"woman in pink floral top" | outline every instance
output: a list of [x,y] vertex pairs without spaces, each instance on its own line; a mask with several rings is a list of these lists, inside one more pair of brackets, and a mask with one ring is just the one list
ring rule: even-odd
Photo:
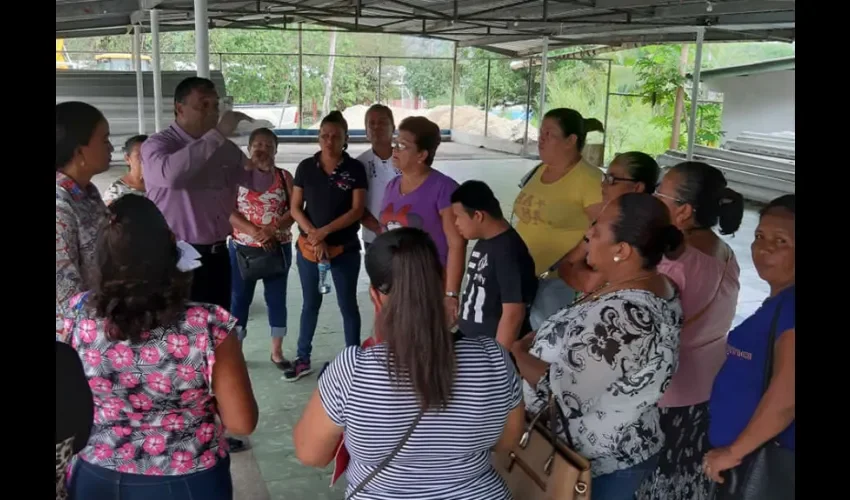
[[225,429],[238,434],[250,434],[256,426],[258,412],[241,349],[233,332],[236,321],[227,311],[215,305],[188,302],[191,274],[177,269],[180,252],[163,216],[151,201],[144,197],[131,196],[118,199],[109,207],[107,223],[97,242],[97,265],[100,273],[91,290],[71,298],[63,324],[64,333],[81,359],[94,398],[95,414],[91,436],[73,471],[69,491],[71,499],[171,499],[202,498],[206,500],[232,499],[232,485]]
[[[283,169],[275,169],[275,180],[266,191],[260,192],[239,187],[237,206],[229,218],[234,231],[228,244],[231,262],[231,311],[237,318],[237,330],[240,341],[246,337],[249,308],[252,303],[258,279],[250,276],[246,279],[242,274],[239,264],[240,254],[268,253],[278,259],[282,273],[262,278],[271,336],[271,362],[284,371],[292,365],[283,357],[282,342],[287,332],[287,291],[288,275],[292,261],[292,228],[293,220],[290,210],[290,196],[293,185],[293,176]],[[249,138],[248,149],[251,156],[259,153],[273,157],[277,154],[277,136],[269,128],[260,128],[253,131]]]

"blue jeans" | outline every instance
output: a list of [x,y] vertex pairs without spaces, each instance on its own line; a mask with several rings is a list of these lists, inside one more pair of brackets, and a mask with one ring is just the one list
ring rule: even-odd
[[559,278],[556,277],[539,281],[539,287],[530,311],[530,318],[531,326],[534,331],[538,330],[543,322],[561,309],[571,304],[574,300],[576,294],[574,290]]
[[[358,250],[349,250],[331,260],[331,274],[339,308],[342,315],[346,346],[355,346],[360,345],[361,318],[357,301],[357,285],[361,263],[361,256]],[[319,291],[319,280],[318,265],[304,258],[299,250],[296,259],[302,289],[303,299],[297,348],[297,357],[305,361],[310,360],[313,339],[323,298]]]
[[[280,247],[285,264],[286,273],[277,277],[263,279],[265,301],[267,306],[269,323],[272,337],[284,337],[287,332],[287,291],[288,273],[291,266],[292,254],[292,247],[290,243],[283,243]],[[257,280],[251,280],[247,281],[243,279],[238,267],[235,242],[230,241],[228,246],[230,255],[231,267],[231,302],[230,311],[237,319],[237,326],[242,327],[239,336],[240,341],[244,339],[247,333],[246,327],[249,314],[249,308],[254,297]]]
[[210,469],[190,474],[174,476],[151,476],[119,472],[94,465],[79,459],[73,471],[69,488],[69,500],[188,500],[192,499],[215,500],[233,500],[233,486],[230,471],[230,457],[226,456]]
[[629,468],[592,478],[591,485],[591,495],[594,500],[633,500],[637,491],[644,479],[650,475],[656,468],[659,458],[657,454],[646,461]]

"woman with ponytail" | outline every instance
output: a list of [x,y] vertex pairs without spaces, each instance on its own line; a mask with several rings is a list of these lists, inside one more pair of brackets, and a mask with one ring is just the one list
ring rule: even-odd
[[685,234],[684,245],[667,255],[659,265],[659,271],[670,277],[677,285],[681,294],[685,321],[681,336],[679,367],[659,404],[661,411],[661,424],[666,437],[665,447],[656,470],[643,484],[638,495],[639,500],[685,500],[706,498],[710,484],[701,467],[704,454],[708,449],[709,399],[713,382],[726,357],[726,338],[734,318],[738,299],[740,269],[732,249],[712,230],[717,225],[721,235],[733,234],[741,225],[744,209],[742,196],[729,188],[721,170],[701,162],[685,162],[675,166],[666,173],[654,195],[667,206],[672,222]]
[[406,499],[411,498],[463,498],[473,500],[508,500],[511,494],[491,463],[491,448],[507,449],[518,441],[525,424],[519,378],[507,352],[492,338],[455,337],[446,323],[442,266],[434,240],[421,229],[405,227],[379,234],[366,252],[365,264],[370,283],[370,297],[375,309],[375,344],[369,348],[348,347],[326,368],[294,431],[295,454],[303,464],[323,468],[332,461],[341,435],[351,458],[346,471],[348,486],[346,498],[363,493],[356,498]]
[[156,498],[161,500],[195,498],[230,500],[233,493],[225,429],[242,436],[252,433],[257,423],[258,411],[241,348],[234,332],[236,319],[218,305],[188,302],[192,275],[183,254],[183,245],[176,243],[166,221],[153,202],[142,196],[123,196],[109,206],[106,223],[99,233],[96,250],[98,272],[91,291],[73,296],[68,305],[69,315],[64,318],[64,333],[82,361],[84,372],[94,397],[94,424],[87,444],[73,470],[69,491],[71,499],[121,498],[130,500]]
[[568,429],[558,424],[560,437],[591,462],[593,500],[632,500],[642,481],[655,469],[664,440],[657,404],[676,369],[682,320],[682,306],[674,283],[657,270],[663,255],[681,244],[683,235],[671,222],[665,205],[649,194],[628,192],[606,206],[588,232],[588,262],[603,278],[603,285],[547,319],[535,334],[530,334],[514,343],[512,350],[524,382],[524,398],[528,413],[539,413],[552,394],[567,423]]
[[[595,119],[585,119],[578,111],[559,107],[546,113],[541,126],[538,146],[541,163],[525,180],[514,204],[515,228],[526,243],[535,262],[536,272],[539,276],[549,270],[581,242],[585,232],[596,215],[601,201],[600,184],[603,179],[603,171],[583,160],[582,153],[588,132],[603,130],[602,123]],[[551,273],[548,279],[542,280],[531,313],[531,326],[536,329],[546,318],[571,302],[576,292],[557,277],[557,273]]]
[[296,170],[291,201],[291,213],[299,228],[296,260],[302,291],[303,302],[301,314],[296,358],[283,374],[288,381],[296,381],[311,372],[312,343],[323,298],[319,285],[319,266],[322,261],[328,261],[342,319],[346,346],[360,345],[361,320],[357,299],[357,284],[361,265],[360,242],[358,234],[366,206],[367,176],[363,164],[347,155],[348,125],[341,112],[333,111],[322,120],[319,131],[320,151],[300,163]]

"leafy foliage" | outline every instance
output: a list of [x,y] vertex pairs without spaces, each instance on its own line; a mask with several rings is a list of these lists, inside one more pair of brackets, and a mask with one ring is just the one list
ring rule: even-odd
[[[429,101],[429,106],[448,103],[451,95],[452,47],[448,42],[392,35],[339,33],[336,40],[331,107],[342,109],[357,104],[370,104],[378,99],[379,77],[381,101],[418,96]],[[610,96],[605,138],[607,159],[617,152],[637,149],[656,156],[669,145],[677,86],[687,83],[679,71],[681,45],[649,46],[605,55],[612,60],[610,91],[623,94]],[[298,102],[298,31],[225,29],[210,31],[211,66],[224,72],[229,91],[237,103]],[[457,103],[484,108],[487,101],[488,58],[490,62],[489,87],[491,108],[530,104],[533,127],[539,115],[540,66],[511,69],[514,61],[472,47],[459,51]],[[602,61],[549,60],[547,79],[547,108],[572,107],[588,117],[605,118],[607,63]],[[302,91],[306,124],[312,109],[321,108],[329,62],[329,32],[302,32],[304,50]],[[793,46],[779,43],[735,43],[731,44],[705,44],[703,68],[741,64],[793,55]],[[192,32],[165,33],[160,38],[161,52],[182,52],[182,54],[163,54],[163,70],[194,70],[194,36]],[[721,139],[720,124],[721,104],[699,103],[696,140],[701,144],[716,145]],[[67,51],[131,52],[131,36],[119,36],[66,40]],[[686,145],[690,98],[687,91],[679,144]],[[575,47],[551,52],[552,56],[581,48]],[[688,71],[693,66],[694,50],[689,53]],[[145,37],[145,51],[151,51],[149,36]],[[415,59],[419,56],[439,57],[443,60]],[[378,56],[383,57],[379,75]],[[529,70],[532,77],[529,93]]]

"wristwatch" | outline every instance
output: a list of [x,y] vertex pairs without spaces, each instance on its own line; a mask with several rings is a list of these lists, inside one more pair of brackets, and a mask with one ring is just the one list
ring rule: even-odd
[[459,299],[459,294],[455,292],[446,292],[445,296],[451,298]]

